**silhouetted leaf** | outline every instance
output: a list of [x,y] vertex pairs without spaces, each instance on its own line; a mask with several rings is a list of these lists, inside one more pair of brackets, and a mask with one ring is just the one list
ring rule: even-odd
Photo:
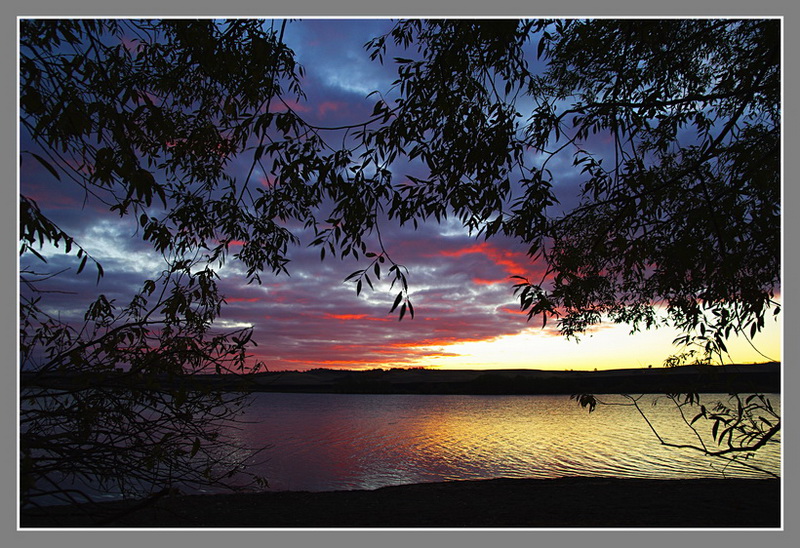
[[201,444],[201,442],[199,438],[195,438],[190,453],[190,457],[194,457],[198,452],[200,448]]
[[389,313],[391,313],[395,310],[402,300],[403,296],[403,292],[399,292],[396,297],[391,308]]
[[54,176],[57,180],[61,180],[59,173],[57,171],[52,165],[39,155],[31,152],[30,154]]

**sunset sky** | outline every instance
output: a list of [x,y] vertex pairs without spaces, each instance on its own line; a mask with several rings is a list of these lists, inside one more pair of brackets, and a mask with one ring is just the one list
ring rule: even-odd
[[[290,251],[289,276],[262,276],[262,285],[247,285],[240,265],[230,261],[220,272],[222,292],[228,301],[217,324],[219,329],[251,326],[255,329],[253,355],[271,370],[325,368],[426,367],[458,369],[514,368],[555,369],[596,369],[660,366],[665,358],[679,349],[670,344],[676,333],[665,328],[629,336],[630,326],[603,324],[576,342],[563,339],[553,321],[543,328],[539,319],[528,322],[513,295],[511,275],[534,277],[543,269],[527,256],[525,246],[508,238],[477,239],[455,222],[423,225],[418,230],[387,224],[380,229],[392,258],[409,269],[410,296],[417,314],[398,323],[397,314],[389,314],[395,294],[383,282],[357,296],[353,284],[343,282],[349,273],[368,264],[336,259],[320,260],[319,249],[307,246],[314,236],[311,230],[295,232],[303,243]],[[102,264],[106,274],[97,287],[93,271],[75,275],[76,258],[53,252],[48,259],[51,271],[70,266],[74,271],[59,279],[61,293],[47,296],[63,318],[82,317],[88,303],[100,292],[123,303],[147,279],[164,268],[159,256],[136,233],[135,219],[122,219],[99,204],[85,201],[81,190],[56,181],[44,168],[29,162],[24,164],[19,191],[37,201],[43,211],[80,242]],[[307,71],[303,84],[308,100],[294,107],[309,121],[330,127],[369,117],[375,100],[365,96],[373,90],[389,90],[397,72],[389,55],[383,65],[370,61],[363,46],[369,39],[389,31],[392,22],[382,19],[314,19],[288,24],[286,39]],[[759,351],[770,359],[781,360],[781,316],[754,339]],[[579,175],[568,160],[552,167],[558,191],[566,205],[576,193]],[[768,361],[741,339],[728,344],[732,361],[740,363]],[[403,177],[403,165],[393,168],[395,179]]]

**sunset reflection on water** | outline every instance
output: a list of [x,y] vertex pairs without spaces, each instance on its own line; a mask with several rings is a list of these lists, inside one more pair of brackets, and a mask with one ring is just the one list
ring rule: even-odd
[[[738,465],[723,467],[725,463],[697,452],[661,447],[645,421],[632,407],[600,405],[591,415],[567,396],[480,396],[298,394],[258,393],[244,420],[253,421],[235,435],[253,446],[271,445],[262,456],[266,461],[249,469],[266,477],[273,490],[309,490],[370,489],[397,484],[504,477],[517,478],[550,478],[575,475],[640,478],[761,477],[766,475]],[[670,442],[690,442],[693,435],[663,395],[653,407],[653,396],[646,396],[642,406],[661,435]],[[774,443],[749,461],[775,473],[780,474],[780,446]],[[605,400],[620,403],[625,400],[611,396]],[[780,406],[779,396],[772,396],[773,405]],[[715,400],[711,395],[703,395],[703,402]]]

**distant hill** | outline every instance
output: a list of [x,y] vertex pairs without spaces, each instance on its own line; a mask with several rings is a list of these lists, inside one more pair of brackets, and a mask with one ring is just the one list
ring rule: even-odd
[[553,371],[520,369],[498,370],[444,370],[404,369],[353,371],[319,369],[303,372],[268,372],[254,376],[252,389],[260,391],[303,392],[368,393],[485,394],[667,393],[690,392],[704,393],[717,392],[751,392],[776,393],[781,391],[780,363],[716,366],[687,366],[671,368],[625,369],[598,371]]
[[715,366],[686,366],[670,368],[624,369],[597,371],[554,371],[519,369],[497,370],[449,370],[403,369],[352,371],[348,370],[316,369],[308,371],[267,372],[245,377],[230,375],[196,375],[178,380],[145,378],[133,379],[119,373],[104,377],[49,374],[45,377],[23,372],[21,386],[82,387],[102,385],[144,389],[171,390],[179,384],[185,388],[238,391],[346,393],[399,394],[531,394],[694,393],[779,393],[781,389],[781,363],[762,364]]

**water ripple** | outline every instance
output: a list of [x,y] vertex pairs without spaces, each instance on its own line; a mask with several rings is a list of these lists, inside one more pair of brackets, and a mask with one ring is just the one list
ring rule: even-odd
[[[565,396],[482,396],[259,394],[246,419],[254,421],[238,434],[254,445],[271,444],[267,462],[253,471],[267,477],[274,489],[313,490],[371,488],[403,483],[501,477],[523,477],[544,478],[580,475],[632,478],[763,477],[760,473],[737,465],[723,470],[718,461],[694,452],[663,447],[633,408],[605,407],[590,415]],[[674,409],[660,404],[646,408],[660,432],[674,439],[692,440]],[[758,464],[777,473],[780,469],[780,450],[776,444],[758,453]]]

